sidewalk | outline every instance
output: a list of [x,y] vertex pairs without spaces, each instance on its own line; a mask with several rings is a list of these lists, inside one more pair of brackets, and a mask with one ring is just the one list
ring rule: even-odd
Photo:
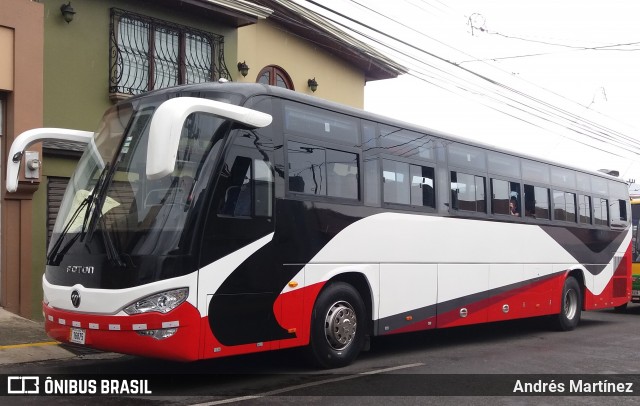
[[72,358],[77,355],[65,349],[46,335],[42,322],[37,322],[23,318],[0,307],[0,366],[4,365],[48,360]]

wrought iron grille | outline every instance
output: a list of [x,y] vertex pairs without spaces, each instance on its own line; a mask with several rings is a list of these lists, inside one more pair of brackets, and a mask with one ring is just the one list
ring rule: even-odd
[[224,37],[219,35],[118,9],[111,8],[110,37],[110,94],[119,94],[134,95],[147,91],[182,84],[197,83],[217,80],[221,78],[231,79],[224,60]]

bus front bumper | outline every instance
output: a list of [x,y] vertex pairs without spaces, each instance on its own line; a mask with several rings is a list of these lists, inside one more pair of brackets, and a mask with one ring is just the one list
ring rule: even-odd
[[200,313],[187,301],[165,315],[155,312],[132,315],[120,315],[116,316],[97,314],[80,313],[56,309],[43,302],[43,309],[45,320],[45,330],[50,337],[62,343],[78,345],[105,351],[149,357],[183,361],[190,361],[200,359]]

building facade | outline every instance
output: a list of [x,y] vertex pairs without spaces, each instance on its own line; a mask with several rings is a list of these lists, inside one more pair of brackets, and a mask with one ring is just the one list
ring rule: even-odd
[[[4,175],[6,166],[7,152],[16,135],[31,128],[41,127],[43,123],[43,90],[44,8],[42,4],[24,0],[8,0],[0,2],[0,144],[2,167],[0,171],[2,188],[0,204],[0,237],[2,242],[0,252],[0,304],[10,311],[31,317],[30,297],[34,278],[31,244],[33,237],[33,215],[34,211],[32,197],[39,184],[39,179],[23,180],[17,193],[8,194],[4,186]],[[36,146],[32,149],[40,154],[40,149]]]

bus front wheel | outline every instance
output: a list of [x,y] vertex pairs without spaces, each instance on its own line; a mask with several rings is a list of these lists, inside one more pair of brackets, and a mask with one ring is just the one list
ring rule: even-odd
[[574,277],[569,277],[565,280],[562,292],[560,313],[554,317],[554,326],[561,331],[570,331],[576,328],[580,320],[582,302],[580,285]]
[[364,304],[357,290],[349,284],[342,282],[334,282],[321,291],[314,306],[311,321],[310,344],[308,348],[308,352],[313,363],[322,368],[336,368],[345,366],[353,362],[363,347],[366,326]]

